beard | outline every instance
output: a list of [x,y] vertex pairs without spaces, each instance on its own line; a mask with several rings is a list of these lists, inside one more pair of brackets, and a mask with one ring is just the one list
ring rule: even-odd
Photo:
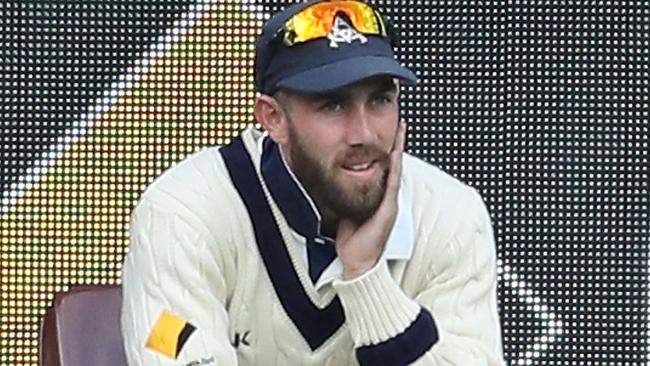
[[[368,145],[351,147],[337,155],[330,165],[325,158],[318,158],[323,155],[310,148],[310,144],[302,140],[289,122],[289,131],[291,143],[288,151],[292,170],[303,186],[312,198],[321,213],[332,213],[337,219],[346,218],[359,225],[365,222],[375,213],[382,201],[386,190],[386,183],[388,171],[389,154],[378,145]],[[374,160],[380,167],[380,173],[377,179],[368,181],[354,180],[342,181],[341,177],[343,166],[354,159]]]

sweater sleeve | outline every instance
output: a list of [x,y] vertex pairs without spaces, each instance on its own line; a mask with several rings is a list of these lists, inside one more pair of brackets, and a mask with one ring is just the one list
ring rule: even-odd
[[215,249],[216,244],[226,246],[225,242],[219,243],[200,220],[180,204],[168,196],[151,200],[152,192],[142,200],[134,212],[131,225],[131,246],[123,268],[123,297],[121,321],[125,349],[129,366],[156,366],[202,364],[237,365],[236,354],[228,339],[228,314],[225,308],[228,290],[225,278],[224,250]]
[[[431,260],[424,264],[422,272],[424,287],[410,299],[391,276],[386,261],[382,259],[373,269],[362,276],[349,281],[338,281],[334,283],[345,312],[347,325],[355,342],[356,354],[360,365],[482,365],[491,366],[504,365],[500,341],[500,328],[496,307],[496,266],[494,241],[488,214],[478,194],[473,194],[473,202],[469,203],[463,213],[462,223],[441,252],[431,253]],[[428,248],[442,247],[428,243]],[[432,237],[427,240],[440,240]]]

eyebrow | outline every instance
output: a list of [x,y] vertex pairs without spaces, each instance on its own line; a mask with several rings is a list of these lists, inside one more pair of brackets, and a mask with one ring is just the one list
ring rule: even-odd
[[[339,90],[339,91],[326,92],[326,93],[310,95],[307,96],[308,100],[313,102],[317,102],[323,100],[344,100],[350,97],[350,93]],[[372,87],[371,95],[374,95],[386,93],[397,93],[397,86],[392,80],[388,80],[382,83],[378,83]]]
[[390,82],[382,83],[382,85],[378,86],[373,93],[384,93],[388,92],[389,93],[393,93],[397,92],[397,88],[396,84],[391,81]]

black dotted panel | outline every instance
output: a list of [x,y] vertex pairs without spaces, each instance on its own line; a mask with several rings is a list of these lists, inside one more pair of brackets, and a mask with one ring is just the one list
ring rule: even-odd
[[[647,365],[648,358],[648,247],[650,235],[649,120],[650,6],[646,1],[497,1],[394,1],[376,1],[401,32],[400,59],[420,76],[420,84],[403,89],[402,114],[409,126],[408,151],[445,169],[481,192],[493,216],[499,259],[499,298],[505,357],[510,365]],[[263,20],[285,2],[211,1],[89,1],[83,2],[17,1],[0,3],[1,76],[0,145],[0,365],[37,365],[37,324],[54,293],[76,283],[116,283],[119,279],[121,261],[128,247],[128,216],[141,191],[163,170],[203,146],[226,143],[238,130],[251,125],[253,41]]]

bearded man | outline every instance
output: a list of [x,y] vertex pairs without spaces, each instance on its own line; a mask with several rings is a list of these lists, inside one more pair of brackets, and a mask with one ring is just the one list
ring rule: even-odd
[[399,116],[400,85],[417,82],[414,74],[394,59],[392,30],[383,16],[366,2],[343,0],[319,0],[293,5],[270,19],[264,26],[256,48],[256,85],[260,95],[255,105],[255,116],[265,132],[249,129],[228,146],[201,151],[164,173],[146,190],[132,217],[132,247],[124,265],[122,326],[129,365],[503,365],[496,301],[495,249],[489,215],[478,193],[436,168],[403,152],[406,129]]

